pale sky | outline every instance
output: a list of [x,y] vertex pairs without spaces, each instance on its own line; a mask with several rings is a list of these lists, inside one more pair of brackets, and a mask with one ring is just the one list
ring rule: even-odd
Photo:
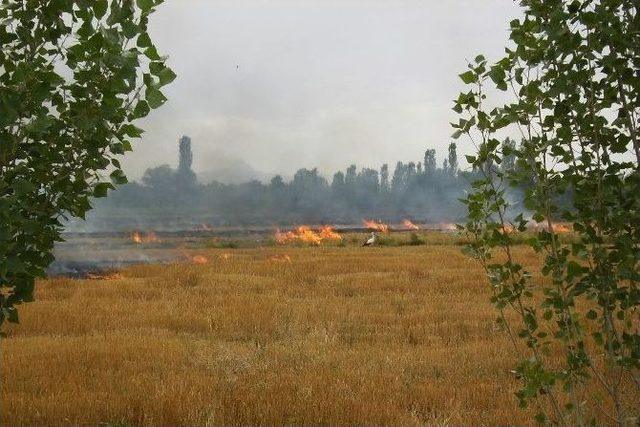
[[[139,124],[147,131],[124,161],[125,171],[136,180],[147,167],[166,163],[177,165],[177,141],[183,133],[192,137],[196,172],[210,169],[211,157],[221,152],[243,159],[259,171],[291,175],[300,167],[317,167],[327,175],[352,163],[362,167],[378,167],[385,162],[394,165],[396,161],[421,160],[425,148],[436,148],[440,163],[453,132],[449,123],[457,117],[451,109],[452,101],[464,86],[457,75],[465,70],[467,60],[483,52],[489,59],[497,59],[503,54],[508,35],[509,21],[520,14],[520,8],[511,0],[321,0],[259,1],[167,0],[151,18],[151,35],[160,52],[169,56],[169,64],[179,77],[164,91],[170,101]],[[472,150],[465,142],[458,147],[461,154]]]

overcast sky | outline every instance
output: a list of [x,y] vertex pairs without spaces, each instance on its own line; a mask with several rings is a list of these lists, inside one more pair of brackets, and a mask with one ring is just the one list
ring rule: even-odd
[[[512,0],[387,0],[331,1],[167,0],[151,18],[151,34],[160,52],[170,56],[169,64],[179,76],[165,91],[169,101],[140,124],[148,131],[123,163],[131,178],[138,178],[147,167],[165,163],[177,165],[177,142],[182,133],[193,137],[194,170],[207,171],[219,153],[242,158],[259,171],[291,175],[299,167],[318,167],[325,175],[354,163],[359,166],[378,167],[385,162],[420,160],[426,147],[436,148],[440,162],[453,133],[449,124],[455,117],[451,103],[463,86],[456,75],[465,70],[466,60],[482,52],[495,59],[502,54],[508,35],[508,22],[521,13]],[[460,152],[469,151],[463,142]]]

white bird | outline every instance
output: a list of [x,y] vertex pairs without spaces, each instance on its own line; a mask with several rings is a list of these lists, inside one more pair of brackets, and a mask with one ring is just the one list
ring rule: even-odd
[[377,236],[376,236],[375,232],[372,232],[370,237],[369,238],[363,245],[364,246],[371,246],[375,244]]

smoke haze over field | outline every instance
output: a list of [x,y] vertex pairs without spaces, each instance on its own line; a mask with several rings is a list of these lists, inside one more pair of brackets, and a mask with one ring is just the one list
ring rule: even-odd
[[[420,159],[426,147],[436,148],[440,163],[450,141],[453,99],[462,86],[457,76],[466,66],[465,60],[483,51],[491,58],[501,55],[507,37],[508,21],[519,14],[518,7],[510,0],[334,1],[241,1],[174,0],[165,2],[151,20],[151,35],[162,54],[167,54],[179,78],[165,90],[170,101],[140,124],[148,131],[124,162],[125,170],[131,178],[138,179],[146,168],[164,163],[175,165],[178,138],[185,133],[193,138],[195,172],[208,172],[218,153],[244,160],[259,173],[292,175],[298,167],[318,167],[321,173],[328,174],[354,163],[377,168],[383,163],[393,164],[398,160]],[[462,155],[471,148],[462,143],[458,149]]]

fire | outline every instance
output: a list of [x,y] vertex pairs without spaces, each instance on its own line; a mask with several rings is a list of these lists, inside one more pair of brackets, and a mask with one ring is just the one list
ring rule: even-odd
[[306,243],[309,243],[315,245],[320,245],[322,238],[308,226],[299,226],[294,233],[293,231],[294,238]]
[[[571,228],[569,224],[563,223],[553,223],[551,228],[554,232],[559,234],[563,233],[567,233],[571,232]],[[544,221],[541,222],[531,221],[529,225],[529,228],[534,231],[549,230],[548,224]]]
[[282,232],[278,229],[277,229],[275,234],[275,238],[276,242],[280,244],[284,244],[289,242],[295,240],[297,237],[296,233],[292,231]]
[[340,240],[343,238],[330,226],[323,226],[320,230],[315,231],[308,226],[304,225],[292,231],[283,232],[279,230],[276,231],[275,236],[276,243],[283,244],[295,241],[298,241],[315,245],[320,245],[323,240]]
[[408,219],[404,219],[402,223],[403,224],[405,228],[412,230],[418,230],[421,228]]
[[207,264],[209,261],[209,259],[202,255],[196,255],[192,257],[191,256],[191,261],[193,264],[204,265],[202,264]]
[[292,262],[291,257],[285,254],[283,255],[275,255],[270,258],[270,260],[274,262],[285,263],[290,263]]
[[503,234],[511,234],[515,232],[515,228],[511,225],[509,224],[505,224],[505,225],[501,227],[499,231]]
[[555,233],[567,233],[571,232],[571,229],[566,224],[556,223],[557,224],[552,224],[552,228]]
[[373,220],[369,220],[363,219],[363,223],[365,227],[371,230],[373,230],[385,233],[389,231],[389,227],[388,225],[381,222],[377,222]]
[[193,255],[189,254],[185,248],[181,246],[178,249],[184,259],[189,262],[193,264],[200,265],[208,264],[209,260],[206,256],[202,255]]
[[98,274],[88,273],[86,276],[87,279],[94,280],[115,280],[122,279],[125,277],[120,273],[114,273]]
[[333,227],[329,226],[323,226],[320,230],[319,232],[319,236],[324,240],[342,240],[342,236],[336,232],[335,231]]
[[453,232],[457,230],[457,228],[455,224],[451,223],[441,223],[439,224],[438,225],[438,229],[442,231]]
[[149,243],[153,243],[160,242],[160,240],[154,232],[150,232],[146,234],[141,233],[137,231],[136,231],[132,234],[131,238],[134,243],[138,244]]

